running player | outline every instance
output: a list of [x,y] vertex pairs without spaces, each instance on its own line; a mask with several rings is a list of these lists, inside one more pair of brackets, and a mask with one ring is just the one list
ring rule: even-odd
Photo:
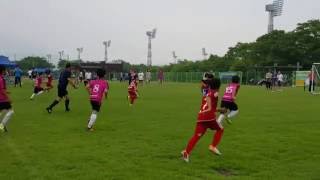
[[109,88],[108,83],[104,78],[105,74],[106,74],[105,70],[101,69],[98,69],[96,73],[97,73],[97,79],[95,80],[91,80],[89,83],[86,87],[90,95],[90,100],[92,108],[92,112],[90,118],[89,118],[87,127],[89,131],[93,131],[94,130],[93,127],[97,118],[97,115],[100,110],[101,105],[103,100],[106,96]]
[[69,105],[70,101],[68,94],[67,87],[69,83],[76,89],[77,88],[71,78],[71,64],[67,62],[65,70],[63,70],[60,74],[58,85],[58,97],[53,101],[51,105],[49,105],[46,109],[48,113],[52,113],[52,108],[56,106],[62,99],[65,99],[65,110],[66,112],[70,111]]
[[42,74],[43,73],[39,72],[36,77],[34,81],[34,91],[30,98],[30,100],[33,100],[35,96],[37,96],[41,94],[42,94],[44,89],[42,87]]
[[240,80],[239,76],[233,76],[232,78],[232,82],[227,86],[223,97],[221,103],[221,108],[224,108],[226,111],[226,113],[229,109],[229,113],[227,115],[225,114],[220,114],[220,115],[217,122],[222,123],[223,119],[226,118],[227,122],[231,124],[232,122],[230,118],[232,118],[238,114],[238,107],[236,103],[235,102],[237,94],[240,88],[240,83],[239,85]]
[[53,78],[51,74],[51,71],[49,70],[46,71],[47,77],[47,81],[45,90],[48,91],[53,88],[53,83],[52,85]]
[[128,94],[129,106],[132,106],[137,98],[138,96],[137,83],[138,85],[137,80],[137,75],[133,75],[135,76],[133,77],[131,82],[128,88]]
[[213,78],[215,79],[206,80],[206,83],[210,88],[205,96],[202,97],[202,102],[198,116],[195,132],[193,136],[189,141],[185,149],[181,152],[183,160],[187,162],[189,162],[189,156],[192,150],[201,137],[203,136],[208,128],[216,131],[213,138],[211,145],[209,146],[209,150],[215,154],[217,155],[221,155],[220,151],[217,148],[218,145],[222,137],[224,130],[223,126],[216,121],[216,112],[223,112],[223,110],[219,109],[217,109],[218,97],[218,93],[220,85],[221,84],[219,79]]
[[7,132],[7,125],[11,118],[14,113],[13,109],[12,108],[10,99],[6,88],[6,84],[5,80],[3,76],[6,72],[4,66],[0,65],[0,111],[1,113],[5,112],[6,113],[0,122],[0,131],[5,132]]

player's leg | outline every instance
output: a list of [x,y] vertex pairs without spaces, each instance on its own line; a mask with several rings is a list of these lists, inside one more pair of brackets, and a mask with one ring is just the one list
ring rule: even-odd
[[[220,114],[217,120],[221,125],[226,116],[225,113],[220,113]],[[227,102],[225,101],[221,101],[221,108],[225,109],[227,113],[228,107],[227,106]]]
[[7,125],[11,118],[14,113],[14,112],[10,103],[8,102],[4,102],[3,104],[2,102],[0,106],[2,110],[1,113],[3,112],[4,114],[3,118],[1,120],[0,127],[0,131],[7,132]]
[[229,110],[230,108],[230,111],[227,116],[227,119],[226,119],[229,124],[233,123],[232,122],[231,118],[235,117],[239,112],[237,104],[235,102],[231,102],[230,105]]
[[187,162],[189,161],[189,156],[194,147],[199,140],[205,133],[207,128],[206,127],[204,124],[205,123],[197,123],[196,125],[195,132],[191,139],[189,141],[186,147],[186,149],[182,151],[182,155],[184,160]]
[[37,96],[43,93],[44,91],[44,89],[42,88],[38,88],[38,93],[36,94]]
[[33,93],[30,98],[30,100],[33,100],[36,94],[39,92],[37,87],[34,87],[34,89]]
[[91,101],[92,111],[92,112],[89,119],[88,124],[87,126],[88,130],[93,131],[93,127],[96,121],[98,112],[100,111],[100,103],[93,101]]
[[223,135],[224,130],[223,125],[216,121],[213,121],[212,124],[211,129],[216,130],[215,134],[214,134],[212,142],[209,147],[209,150],[215,154],[217,155],[221,155],[222,154],[217,148],[217,147],[221,140]]
[[52,108],[55,107],[58,103],[59,105],[59,103],[65,95],[66,92],[64,91],[67,91],[60,88],[58,88],[58,96],[46,109],[48,113],[51,113],[52,112]]
[[69,95],[65,95],[65,110],[66,112],[70,111],[69,104],[70,104],[70,100],[68,96]]

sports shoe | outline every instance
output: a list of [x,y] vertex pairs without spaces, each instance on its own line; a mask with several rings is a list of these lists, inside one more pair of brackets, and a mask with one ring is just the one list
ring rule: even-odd
[[182,157],[183,160],[188,163],[189,161],[189,154],[185,151],[187,150],[183,150],[181,153]]
[[228,124],[232,124],[232,120],[229,118],[228,117],[226,114],[225,119],[226,120]]
[[5,129],[3,128],[5,128],[1,122],[0,124],[0,130],[1,132],[5,132]]
[[4,126],[4,132],[8,132],[8,130],[6,126]]
[[52,109],[48,107],[46,109],[49,114],[53,113],[52,112]]
[[92,126],[91,128],[87,128],[87,131],[92,132],[94,131],[94,128]]
[[220,156],[221,155],[223,154],[215,147],[211,145],[210,144],[209,149],[210,151],[215,154]]
[[65,109],[65,112],[70,112],[70,108],[66,108],[68,109]]

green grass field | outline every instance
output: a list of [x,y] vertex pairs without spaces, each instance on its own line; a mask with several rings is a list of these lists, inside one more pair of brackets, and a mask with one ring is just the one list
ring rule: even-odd
[[312,96],[297,88],[289,88],[281,92],[267,92],[263,87],[241,87],[237,101],[241,112],[232,125],[225,124],[225,133],[218,149],[224,154],[220,157],[212,155],[207,149],[213,135],[213,131],[208,131],[195,148],[188,164],[180,159],[180,153],[193,133],[200,104],[200,93],[199,84],[186,84],[172,83],[166,84],[161,88],[157,83],[139,88],[141,97],[134,106],[130,108],[126,100],[127,92],[127,84],[111,83],[111,88],[108,99],[104,104],[97,120],[95,132],[89,132],[85,130],[88,117],[91,111],[86,90],[82,87],[76,90],[70,89],[69,93],[71,98],[71,112],[64,112],[64,103],[59,104],[50,115],[44,110],[56,96],[56,90],[37,96],[33,102],[29,100],[32,90],[31,84],[26,83],[23,88],[10,88],[15,113],[9,125],[9,133],[0,134],[0,180],[15,179],[45,180],[58,179],[206,179],[320,179],[320,123],[319,114],[320,96]]

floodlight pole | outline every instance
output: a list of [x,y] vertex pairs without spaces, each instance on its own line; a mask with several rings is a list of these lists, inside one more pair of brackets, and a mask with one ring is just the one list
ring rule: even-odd
[[268,29],[268,33],[271,33],[274,29],[274,15],[273,11],[269,11],[269,18]]
[[152,37],[150,36],[148,36],[148,51],[147,62],[147,66],[149,66],[149,68],[152,64],[152,46],[151,41]]
[[81,53],[83,52],[83,48],[79,48],[75,49],[78,51],[78,59],[80,62],[81,58]]
[[174,59],[174,63],[177,64],[177,57],[175,51],[173,51],[172,54]]
[[64,53],[63,49],[62,51],[57,52],[59,53],[59,60],[62,60]]
[[51,56],[52,58],[51,54],[47,54],[47,59],[48,63],[51,63]]
[[107,40],[109,41],[103,41],[103,44],[105,48],[105,55],[104,60],[106,64],[108,60],[108,47],[110,47],[111,41],[112,40]]

